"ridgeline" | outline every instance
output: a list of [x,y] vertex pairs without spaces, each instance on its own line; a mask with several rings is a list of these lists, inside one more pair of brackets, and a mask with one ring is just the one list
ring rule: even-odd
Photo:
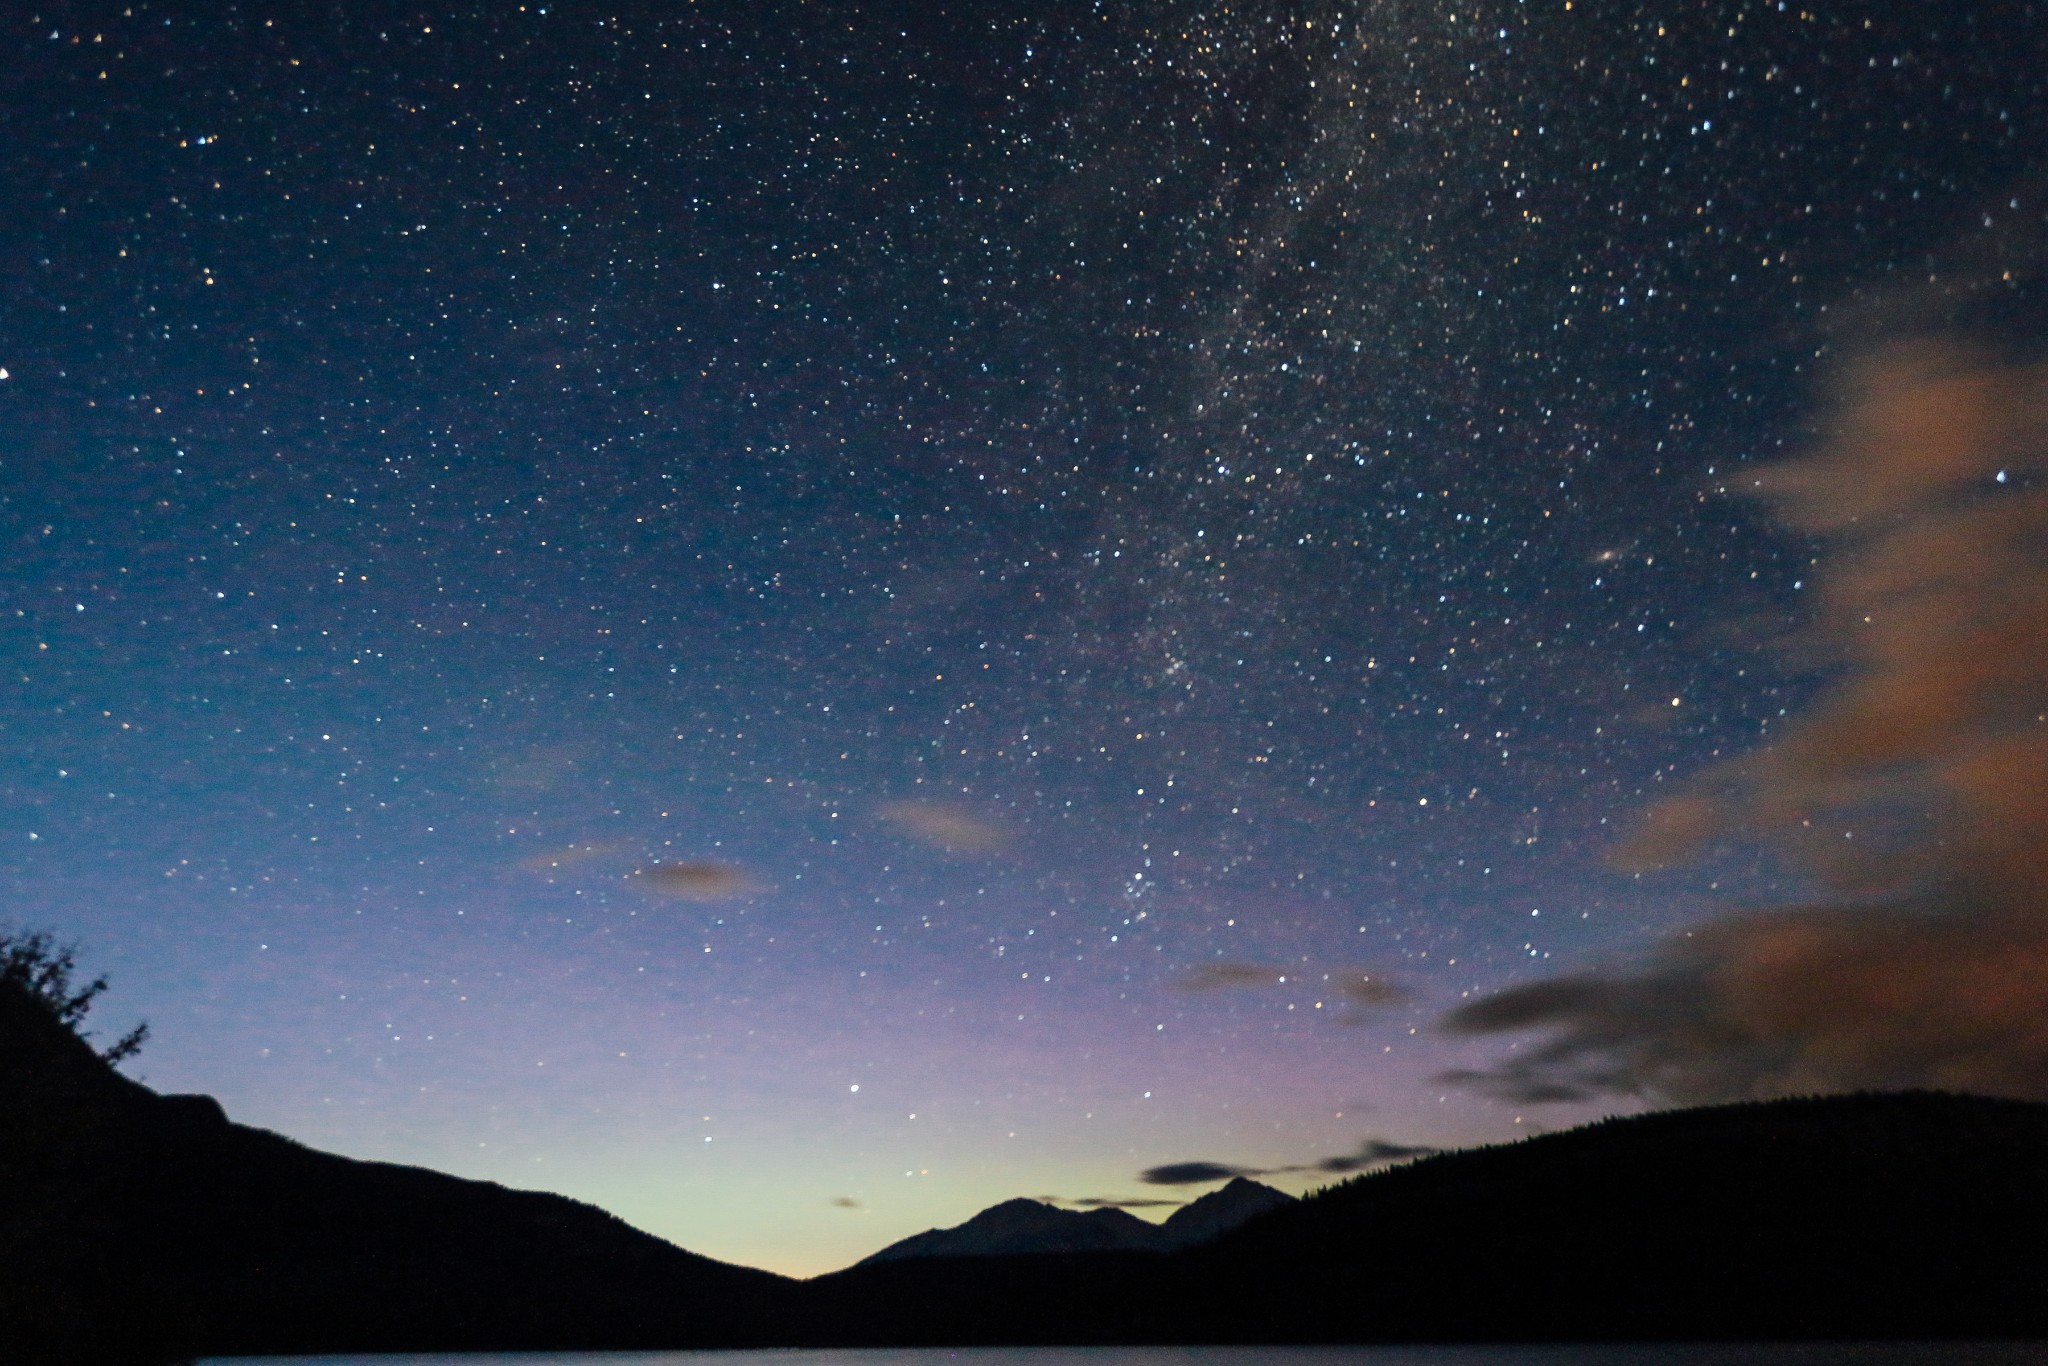
[[29,990],[0,980],[0,1348],[11,1361],[158,1363],[208,1354],[776,1346],[1960,1338],[2048,1336],[2048,1105],[1928,1093],[1810,1098],[1665,1112],[1411,1162],[1260,1213],[1214,1239],[1186,1249],[886,1257],[804,1283],[695,1256],[576,1200],[315,1151],[271,1132],[231,1123],[210,1097],[161,1095],[125,1078]]

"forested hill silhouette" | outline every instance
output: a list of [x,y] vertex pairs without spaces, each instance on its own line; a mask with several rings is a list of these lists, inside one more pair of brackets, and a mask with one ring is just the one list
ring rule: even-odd
[[20,981],[0,980],[0,1357],[37,1363],[159,1361],[205,1354],[560,1347],[668,1347],[754,1344],[792,1306],[796,1282],[688,1253],[581,1202],[407,1167],[324,1154],[267,1131],[230,1123],[212,1097],[160,1095],[122,1076]]
[[866,1265],[809,1283],[818,1342],[1315,1342],[2024,1337],[2048,1335],[2048,1106],[1930,1092],[1795,1099],[1646,1114],[1494,1147],[1450,1153],[1352,1180],[1254,1220],[1211,1244],[1177,1254],[922,1260]]
[[1923,1092],[1794,1099],[1644,1114],[1492,1148],[1456,1152],[1353,1181],[1233,1234],[1196,1277],[1293,1285],[1305,1335],[1344,1336],[1366,1321],[1388,1335],[1461,1336],[1551,1338],[2035,1336],[2048,1325],[2048,1105]]

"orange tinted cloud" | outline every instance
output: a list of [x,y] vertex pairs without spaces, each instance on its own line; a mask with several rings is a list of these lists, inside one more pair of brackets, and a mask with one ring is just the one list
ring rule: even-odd
[[878,813],[882,818],[902,828],[923,842],[954,852],[978,854],[1002,853],[1010,844],[1008,833],[993,824],[953,806],[923,802],[895,802],[883,806]]
[[1822,538],[1813,636],[1840,662],[1835,680],[1772,746],[1701,775],[1689,792],[1652,808],[1616,862],[1639,869],[1682,862],[1710,843],[1744,839],[1778,847],[1836,890],[1836,900],[1728,918],[1669,944],[1635,971],[1575,976],[1510,990],[1452,1013],[1453,1032],[1547,1031],[1548,1037],[1510,1063],[1459,1079],[1524,1099],[1580,1097],[1603,1091],[1691,1101],[1849,1089],[1930,1086],[2048,1099],[2048,423],[2048,365],[1991,361],[1950,343],[1920,341],[1881,350],[1848,371],[1832,436],[1816,454],[1761,472],[1752,487],[1787,528]]
[[1174,984],[1180,990],[1200,992],[1235,988],[1264,987],[1287,981],[1285,968],[1269,965],[1238,962],[1216,962],[1198,965],[1181,976]]
[[654,894],[679,900],[700,901],[722,900],[762,890],[742,869],[732,865],[703,860],[649,865],[628,875],[637,885]]

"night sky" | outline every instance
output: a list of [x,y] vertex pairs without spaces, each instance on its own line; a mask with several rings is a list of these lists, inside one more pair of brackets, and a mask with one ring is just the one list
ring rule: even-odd
[[1808,444],[1844,315],[2009,229],[2048,127],[2048,14],[2033,4],[1736,3],[1228,4],[142,3],[8,5],[0,25],[0,653],[0,920],[53,931],[114,982],[93,1021],[105,1040],[146,1016],[154,1035],[130,1072],[316,1146],[577,1195],[701,1253],[809,1274],[1012,1196],[1177,1201],[1203,1190],[1138,1179],[1166,1162],[1305,1169],[1363,1146],[1488,1142],[1637,1103],[1625,1097],[1530,1108],[1436,1078],[1514,1047],[1441,1029],[1444,1012],[1507,987],[1618,960],[1717,912],[1797,893],[1781,859],[1736,846],[1667,873],[1618,872],[1607,854],[1667,788],[1767,740],[1825,680],[1783,637],[1801,621],[1817,546],[1720,488]]

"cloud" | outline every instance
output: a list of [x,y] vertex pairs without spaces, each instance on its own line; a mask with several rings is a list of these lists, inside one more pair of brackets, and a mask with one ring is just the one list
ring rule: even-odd
[[1430,1155],[1442,1151],[1435,1147],[1399,1143],[1381,1139],[1367,1138],[1355,1152],[1323,1158],[1312,1162],[1265,1168],[1253,1168],[1208,1161],[1191,1161],[1152,1167],[1138,1174],[1141,1182],[1157,1185],[1181,1185],[1204,1184],[1239,1177],[1249,1178],[1304,1173],[1350,1173]]
[[519,861],[518,867],[523,871],[544,873],[568,868],[594,859],[606,857],[618,852],[622,846],[615,843],[581,843],[542,853],[531,855]]
[[1337,990],[1356,1005],[1375,1006],[1394,1004],[1407,998],[1409,992],[1383,976],[1351,968],[1333,975]]
[[1403,1144],[1383,1140],[1371,1139],[1363,1143],[1357,1151],[1351,1154],[1325,1158],[1312,1165],[1314,1170],[1327,1173],[1347,1173],[1435,1154],[1443,1150],[1432,1146]]
[[995,825],[955,807],[933,803],[904,801],[886,804],[877,811],[883,819],[899,826],[921,841],[952,852],[985,855],[1004,852],[1011,844],[1008,833]]
[[741,869],[729,864],[705,861],[655,864],[635,870],[627,876],[645,890],[660,896],[687,901],[716,901],[751,893],[762,889]]
[[831,1205],[837,1208],[851,1210],[858,1210],[863,1208],[862,1203],[858,1200],[848,1196],[839,1196],[832,1199]]
[[1217,962],[1198,965],[1184,974],[1173,983],[1175,989],[1193,992],[1203,992],[1235,988],[1271,986],[1286,981],[1285,969],[1274,966],[1242,962]]
[[521,791],[536,792],[551,790],[576,776],[587,755],[581,747],[570,745],[553,745],[502,757],[489,764],[491,780],[503,787]]
[[1159,1198],[1141,1198],[1090,1197],[1074,1199],[1059,1197],[1038,1197],[1048,1203],[1061,1204],[1084,1209],[1112,1208],[1117,1209],[1176,1208],[1186,1204],[1182,1200]]
[[1383,975],[1352,967],[1319,973],[1299,966],[1272,965],[1237,961],[1223,961],[1200,964],[1186,972],[1172,984],[1177,991],[1198,992],[1269,987],[1278,985],[1310,990],[1327,983],[1333,991],[1360,1006],[1380,1006],[1406,999],[1406,992]]
[[1685,1103],[1827,1091],[1929,1087],[2048,1099],[2048,934],[2033,915],[1941,900],[1897,906],[1812,907],[1733,918],[1695,931],[1632,972],[1562,978],[1509,990],[1455,1012],[1447,1022],[1454,1032],[1473,1034],[1543,1029],[1552,1036],[1526,1055],[1492,1069],[1451,1078],[1512,1099],[1533,1103],[1623,1093]]
[[1226,1180],[1236,1177],[1254,1177],[1271,1174],[1268,1170],[1238,1167],[1209,1161],[1190,1161],[1155,1166],[1142,1171],[1138,1178],[1142,1183],[1167,1186],[1201,1184]]
[[1882,348],[1846,371],[1831,436],[1816,454],[1760,471],[1750,486],[1789,531],[1820,540],[1811,638],[1839,661],[1835,677],[1770,747],[1703,773],[1680,796],[1651,808],[1616,861],[1639,870],[1685,862],[1713,844],[1758,843],[1785,853],[1828,891],[1810,902],[1729,916],[1666,944],[1632,968],[1553,979],[1508,990],[1451,1012],[1444,1023],[1457,1035],[1542,1031],[1546,1036],[1508,1061],[1452,1079],[1527,1102],[1620,1093],[1686,1103],[1824,1091],[1925,1086],[2048,1100],[2048,371],[2048,364],[1995,359],[1944,340],[1919,340]]

